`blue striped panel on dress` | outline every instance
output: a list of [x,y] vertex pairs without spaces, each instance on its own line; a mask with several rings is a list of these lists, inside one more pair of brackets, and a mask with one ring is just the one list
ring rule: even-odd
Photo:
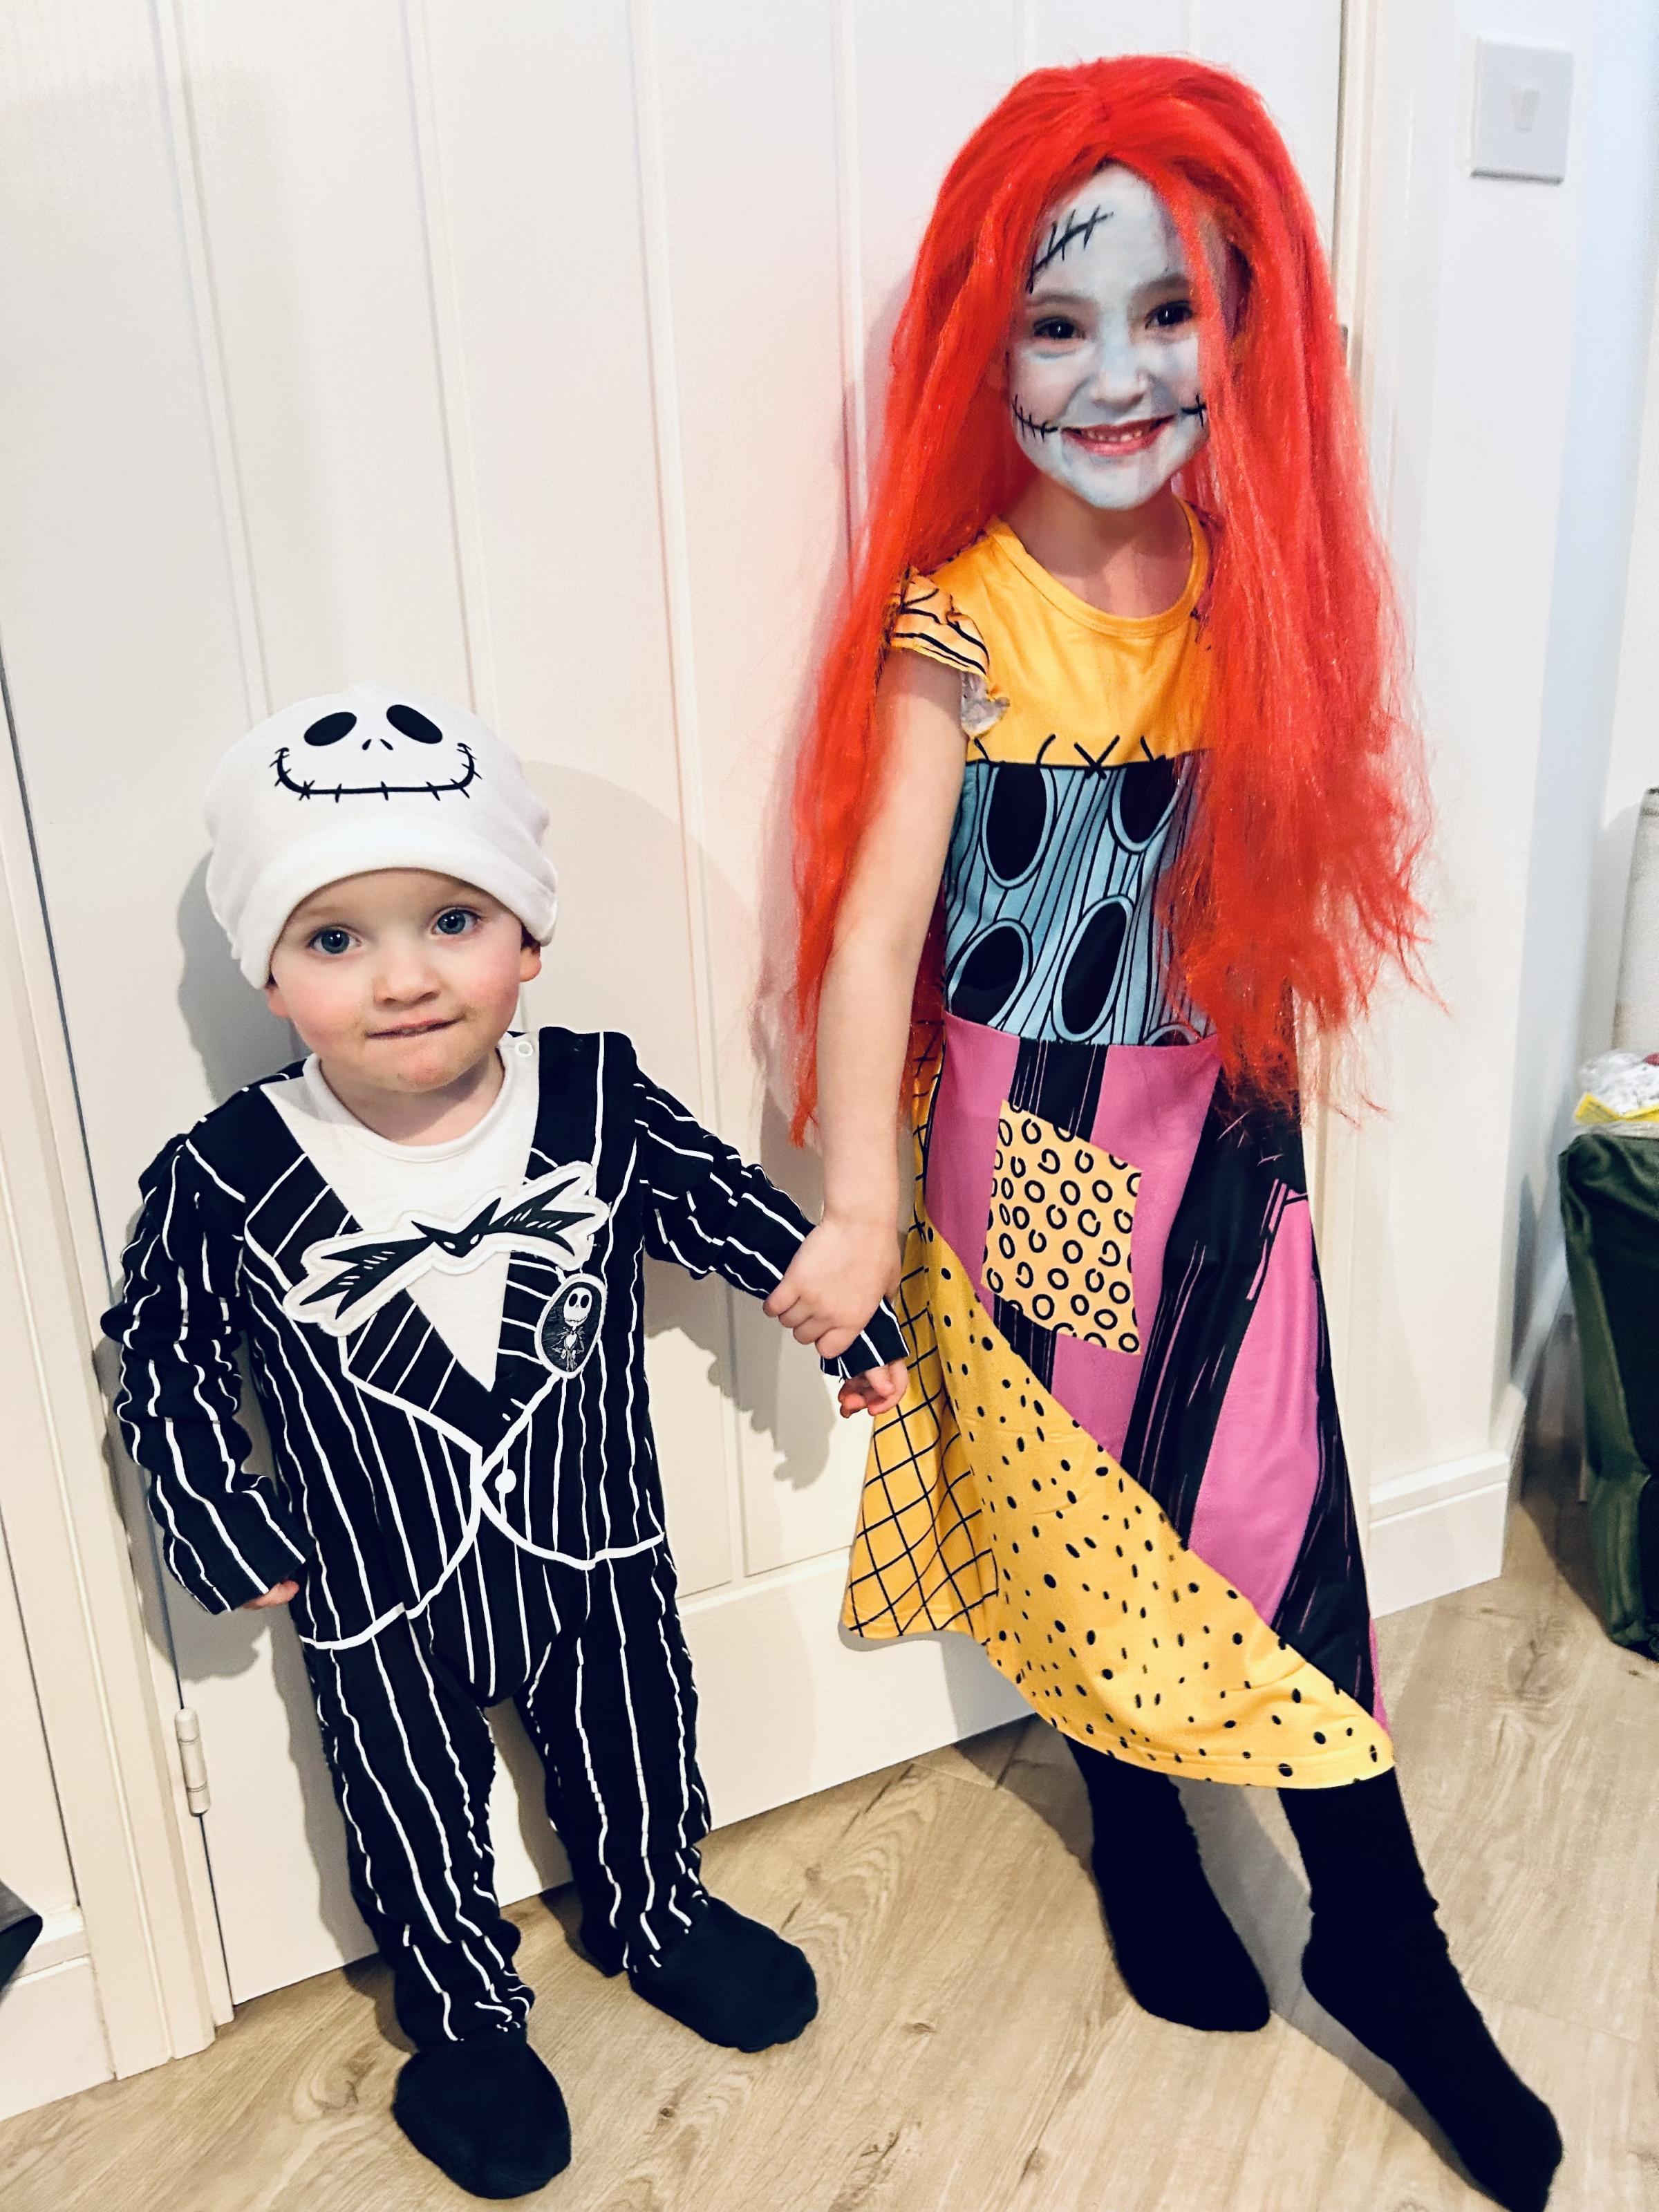
[[1028,1038],[1081,1043],[1189,1042],[1208,1026],[1164,972],[1168,943],[1154,909],[1158,884],[1181,848],[1198,754],[1100,768],[972,761],[967,769],[946,864],[945,997],[952,1014]]

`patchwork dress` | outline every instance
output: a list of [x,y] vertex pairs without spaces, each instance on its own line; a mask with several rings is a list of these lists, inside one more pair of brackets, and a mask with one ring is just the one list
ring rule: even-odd
[[1172,981],[1155,898],[1190,822],[1202,775],[1200,604],[1206,570],[1203,533],[1192,514],[1193,566],[1177,605],[1148,619],[1108,616],[1065,588],[1000,521],[935,574],[907,580],[891,641],[960,671],[967,765],[944,879],[945,1019],[913,1070],[916,1188],[900,1303],[913,1362],[908,1395],[873,1432],[842,1618],[875,1639],[945,1628],[972,1634],[1040,1714],[1076,1739],[1155,1771],[1280,1787],[1340,1785],[1391,1765],[1296,1121],[1227,1103],[1204,1018]]

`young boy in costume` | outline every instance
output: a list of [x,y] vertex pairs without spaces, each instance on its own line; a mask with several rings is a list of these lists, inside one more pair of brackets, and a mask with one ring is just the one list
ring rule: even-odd
[[[695,1755],[695,1693],[675,1599],[642,1363],[641,1255],[649,1252],[767,1298],[809,1231],[795,1206],[645,1077],[622,1035],[509,1031],[556,918],[556,875],[538,844],[547,817],[511,753],[471,716],[409,693],[363,686],[288,708],[230,748],[209,792],[210,899],[244,973],[311,1048],[305,1063],[245,1089],[167,1146],[148,1171],[122,1298],[104,1323],[124,1348],[119,1414],[177,1578],[209,1611],[291,1605],[345,1826],[354,1895],[392,1971],[398,2019],[418,2048],[400,2073],[393,2112],[414,2144],[473,2194],[504,2197],[538,2188],[569,2160],[569,2129],[558,2086],[525,2037],[532,1994],[512,1970],[518,1934],[497,1907],[486,1814],[494,1754],[483,1708],[511,1697],[545,1764],[548,1806],[582,1897],[584,1945],[599,1966],[710,2041],[752,2051],[798,2036],[817,2010],[813,1971],[799,1950],[706,1892],[696,1851],[709,1817]],[[902,1338],[884,1307],[858,1333],[797,1325],[842,1382],[842,1412],[886,1410],[903,1390]],[[245,1345],[275,1457],[275,1482],[254,1478],[239,1420],[238,1345]]]

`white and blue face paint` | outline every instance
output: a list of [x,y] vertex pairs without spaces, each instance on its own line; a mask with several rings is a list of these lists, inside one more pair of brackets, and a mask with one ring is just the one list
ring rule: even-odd
[[1200,386],[1197,307],[1182,242],[1164,201],[1140,177],[1111,164],[1048,211],[1041,225],[1007,350],[1007,390],[1014,431],[1022,449],[1040,471],[1095,507],[1128,511],[1151,500],[1200,449],[1208,433]]

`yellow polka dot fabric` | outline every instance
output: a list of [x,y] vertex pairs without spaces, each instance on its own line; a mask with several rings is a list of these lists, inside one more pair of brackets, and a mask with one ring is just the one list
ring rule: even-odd
[[1135,1166],[1006,1101],[1001,1109],[982,1277],[988,1288],[1040,1325],[1126,1354],[1139,1352],[1142,1344],[1133,1303],[1129,1251],[1140,1176]]
[[[933,1330],[931,1389],[912,1376],[917,1407],[928,1400],[926,1447],[903,1462],[872,1450],[844,1615],[848,1626],[876,1638],[937,1626],[970,1632],[1037,1711],[1071,1736],[1151,1770],[1269,1787],[1332,1786],[1383,1771],[1393,1760],[1388,1736],[1371,1715],[1279,1638],[1243,1596],[1188,1548],[1157,1502],[1066,1414],[996,1330],[957,1256],[924,1219],[919,1224]],[[927,1500],[950,1498],[958,1516],[968,1489],[974,1518],[945,1524],[936,1540],[927,1527]],[[974,1529],[966,1576],[948,1572],[953,1528]]]

